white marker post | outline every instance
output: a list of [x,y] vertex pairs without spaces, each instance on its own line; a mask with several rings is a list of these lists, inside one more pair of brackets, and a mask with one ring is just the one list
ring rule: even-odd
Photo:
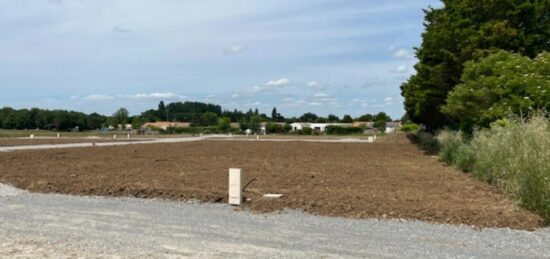
[[231,205],[240,205],[242,201],[242,176],[241,169],[237,168],[230,168],[229,171],[229,199],[228,203]]
[[60,138],[60,133],[57,133],[57,138]]
[[113,136],[113,139],[116,139],[117,137],[115,133]]
[[34,134],[31,134],[30,137],[30,139],[34,139]]
[[130,134],[128,132],[127,137],[127,139],[130,139]]
[[373,143],[374,142],[374,138],[371,136],[370,135],[367,139],[368,144],[369,143]]

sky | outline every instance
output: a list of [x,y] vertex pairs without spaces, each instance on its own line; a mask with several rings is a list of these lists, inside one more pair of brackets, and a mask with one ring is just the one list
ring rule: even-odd
[[134,115],[155,107],[159,102],[198,101],[219,104],[225,109],[256,109],[269,115],[274,106],[285,117],[298,116],[308,111],[324,116],[330,114],[355,116],[382,111],[397,119],[405,113],[399,87],[414,71],[415,58],[413,48],[420,45],[423,28],[423,8],[442,6],[441,2],[433,0],[209,0],[0,0],[0,107],[62,109],[109,114],[124,106]]

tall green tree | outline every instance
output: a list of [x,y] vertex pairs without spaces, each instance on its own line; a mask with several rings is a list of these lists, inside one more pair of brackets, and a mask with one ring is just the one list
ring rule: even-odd
[[129,114],[128,110],[126,108],[120,107],[113,115],[113,123],[117,124],[112,126],[122,125],[126,124],[128,120]]
[[160,101],[159,106],[158,104],[157,116],[161,121],[165,121],[168,120],[168,111],[165,105],[164,101]]
[[272,110],[271,119],[271,121],[276,122],[278,118],[278,115],[276,107],[275,106]]
[[442,108],[446,103],[447,95],[460,81],[465,62],[482,57],[487,55],[487,50],[500,49],[516,52],[531,58],[545,50],[550,51],[550,0],[541,0],[443,0],[444,7],[438,9],[430,8],[425,11],[425,31],[422,35],[422,45],[416,49],[416,56],[419,61],[415,66],[416,73],[401,86],[406,111],[413,121],[427,126],[431,131],[443,126],[456,123],[453,118],[442,112]]
[[344,123],[353,123],[353,119],[350,115],[346,114],[347,115],[344,115],[341,122]]
[[380,112],[373,117],[374,124],[373,126],[383,131],[385,128],[386,127],[386,123],[391,121],[391,118],[387,114],[383,112]]
[[533,111],[543,109],[550,111],[550,63],[550,52],[543,52],[534,59],[504,51],[499,51],[476,62],[472,61],[466,63],[464,72],[462,76],[462,83],[456,86],[449,95],[447,105],[443,107],[443,111],[459,121],[461,129],[470,132],[475,125],[485,127],[495,120],[505,117],[510,113],[514,113],[518,115],[527,115]]

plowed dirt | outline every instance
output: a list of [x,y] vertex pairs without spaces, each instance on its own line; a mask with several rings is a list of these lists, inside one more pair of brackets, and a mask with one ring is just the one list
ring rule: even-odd
[[[537,215],[518,207],[499,190],[468,175],[441,164],[435,157],[426,155],[408,140],[404,135],[398,134],[373,143],[256,142],[246,141],[207,141],[167,144],[157,144],[13,152],[0,154],[0,181],[35,192],[48,192],[82,195],[125,196],[179,200],[197,199],[204,202],[227,202],[228,168],[233,167],[242,168],[245,175],[245,182],[255,179],[244,191],[249,200],[242,207],[253,211],[264,212],[290,208],[321,215],[360,218],[402,218],[444,223],[472,225],[478,227],[508,227],[520,229],[532,229],[542,226],[542,219]],[[266,193],[283,193],[284,197],[277,199],[268,199],[261,196]]]

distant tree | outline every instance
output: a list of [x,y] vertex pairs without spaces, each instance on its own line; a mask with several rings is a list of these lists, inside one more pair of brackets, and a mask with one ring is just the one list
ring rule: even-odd
[[256,116],[252,116],[249,121],[248,126],[252,131],[257,132],[260,130],[261,126],[261,119],[260,117],[255,115]]
[[272,110],[271,117],[271,121],[276,122],[278,118],[278,115],[276,107],[275,106]]
[[245,131],[245,130],[249,129],[249,122],[247,118],[246,117],[242,117],[239,121],[239,129],[240,127],[241,131]]
[[314,121],[317,123],[327,123],[327,119],[323,117],[319,117]]
[[344,115],[342,120],[340,121],[343,123],[353,123],[353,118],[349,115],[345,114],[347,115]]
[[336,123],[340,121],[339,117],[335,115],[331,114],[329,116],[328,114],[327,121],[331,123]]
[[125,108],[121,107],[112,115],[113,121],[116,125],[114,125],[112,126],[122,125],[126,124],[128,120],[129,114],[128,110]]
[[380,130],[384,130],[386,126],[386,123],[391,121],[391,118],[387,114],[383,112],[379,112],[379,113],[375,115],[373,119],[374,121],[374,127],[380,129]]
[[90,129],[98,129],[102,127],[105,123],[107,119],[106,117],[101,115],[97,113],[93,113],[89,115],[87,119],[87,128]]
[[168,120],[167,115],[168,112],[164,103],[164,101],[160,101],[159,106],[158,104],[157,116],[160,120],[164,121]]
[[316,114],[312,113],[305,113],[298,119],[302,122],[313,122],[319,117]]
[[228,117],[223,117],[219,119],[218,118],[218,122],[217,126],[218,130],[223,131],[221,132],[226,132],[230,130],[231,128],[231,119]]
[[206,112],[201,115],[201,121],[200,125],[203,126],[213,126],[217,125],[218,121],[218,115],[212,112]]
[[357,121],[368,122],[372,122],[374,120],[374,116],[370,114],[366,114],[361,116],[356,119]]
[[142,125],[146,123],[146,119],[140,116],[134,116],[131,121],[132,127],[134,129],[139,129]]

